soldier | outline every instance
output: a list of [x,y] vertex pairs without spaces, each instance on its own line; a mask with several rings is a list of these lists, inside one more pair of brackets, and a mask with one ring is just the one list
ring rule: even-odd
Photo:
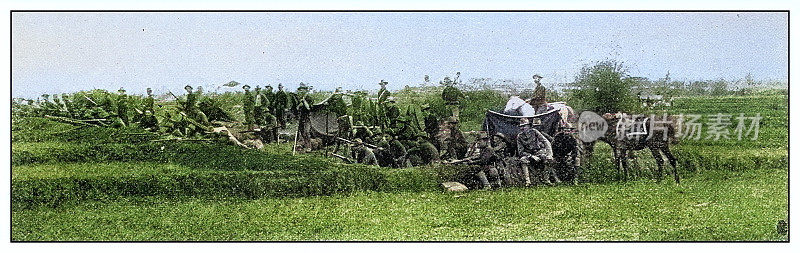
[[261,89],[258,85],[252,92],[254,106],[253,107],[253,123],[257,126],[261,126],[263,123],[263,116],[264,108],[262,107],[261,96]]
[[467,152],[467,156],[465,159],[453,161],[453,163],[465,163],[471,165],[477,166],[477,170],[468,173],[477,177],[484,189],[492,189],[492,186],[498,188],[502,186],[500,174],[495,166],[498,161],[498,157],[494,154],[488,134],[485,132],[481,132],[477,141],[471,146]]
[[368,97],[364,91],[357,91],[350,95],[351,99],[351,105],[348,109],[348,115],[352,116],[357,120],[363,120],[369,117],[368,112],[366,101]]
[[541,85],[540,81],[542,77],[538,75],[534,75],[533,78],[536,86],[533,92],[533,97],[527,101],[534,109],[537,114],[543,113],[551,110],[555,109],[547,103],[546,94],[546,89]]
[[386,86],[388,83],[387,81],[381,80],[379,84],[381,87],[378,93],[378,103],[381,104],[382,104],[387,101],[390,96],[391,96],[391,92],[386,88]]
[[278,90],[274,96],[274,101],[272,104],[272,110],[275,114],[279,125],[281,129],[285,129],[286,125],[285,111],[288,107],[289,101],[288,96],[284,90],[283,84],[278,83]]
[[126,126],[130,124],[130,122],[127,114],[128,106],[128,98],[123,87],[118,90],[119,93],[117,103],[117,114],[123,126]]
[[414,127],[414,123],[408,118],[411,116],[401,116],[396,118],[395,123],[396,129],[394,133],[399,136],[401,140],[405,140],[416,141],[416,137],[420,134],[416,127]]
[[407,160],[407,150],[405,146],[400,141],[396,135],[389,142],[389,154],[391,159],[392,167],[397,168],[401,168],[408,167]]
[[392,161],[390,151],[390,142],[391,136],[387,134],[380,134],[378,140],[375,145],[379,147],[375,154],[378,159],[379,165],[383,167],[389,167],[392,165]]
[[421,110],[424,115],[424,120],[425,128],[424,130],[428,136],[429,140],[433,140],[438,130],[438,120],[436,116],[430,111],[430,105],[428,104],[424,104],[421,109]]
[[209,126],[210,124],[207,117],[197,106],[199,99],[199,93],[193,92],[193,88],[189,85],[185,85],[185,90],[187,91],[187,95],[186,100],[184,106],[184,112],[186,116],[195,121],[205,126]]
[[545,136],[532,126],[540,124],[538,119],[534,119],[522,118],[520,125],[520,132],[517,137],[517,153],[523,165],[523,176],[526,186],[531,184],[531,178],[533,173],[533,177],[548,185],[553,185],[549,177],[553,177],[557,183],[561,183],[552,167],[547,164],[552,161],[553,157],[552,147],[550,142]]
[[144,100],[143,105],[143,111],[146,111],[155,112],[154,105],[155,107],[155,101],[152,89],[148,87],[146,90],[147,95]]
[[244,93],[243,104],[243,108],[245,120],[245,125],[250,125],[255,124],[255,96],[251,93],[249,84],[243,86]]
[[383,126],[385,127],[389,127],[394,128],[396,127],[397,120],[399,116],[400,118],[400,111],[396,104],[395,100],[393,98],[389,98],[386,105],[385,106],[385,111],[384,109],[385,114],[383,120],[387,123]]
[[440,82],[440,84],[445,86],[445,87],[442,93],[442,98],[445,102],[448,108],[451,110],[452,116],[458,118],[459,114],[460,99],[463,99],[465,96],[459,89],[455,87],[455,82],[451,81],[449,77],[445,77],[444,81]]
[[338,134],[337,132],[338,137],[350,140],[354,134],[355,130],[354,128],[353,130],[353,117],[352,117],[348,115],[344,115],[337,118],[338,128]]
[[183,117],[179,112],[177,115],[177,119],[173,118],[173,115],[169,112],[165,112],[165,120],[166,124],[164,128],[166,134],[170,134],[181,137],[187,137],[189,134],[188,127],[189,129],[189,124]]
[[139,123],[140,127],[146,130],[153,131],[158,131],[159,129],[159,123],[153,112],[148,110],[145,110],[141,119]]
[[362,121],[356,121],[356,123],[352,125],[352,137],[359,138],[363,140],[368,140],[374,136],[374,132],[370,129],[370,127],[365,125]]
[[458,119],[452,116],[447,118],[440,124],[436,139],[440,146],[441,159],[460,159],[465,153],[467,148],[467,144],[461,132],[458,127]]
[[491,138],[491,148],[493,152],[497,157],[496,166],[498,172],[507,184],[510,184],[512,180],[511,177],[510,171],[508,167],[507,161],[512,152],[509,147],[507,137],[502,133],[495,133]]
[[277,142],[278,140],[278,125],[277,118],[269,111],[269,107],[263,107],[262,116],[262,123],[263,123],[260,127],[261,131],[260,132],[261,137],[266,143]]
[[264,94],[267,98],[269,101],[273,101],[275,93],[274,94],[273,88],[272,86],[268,84],[264,89]]
[[[441,159],[438,151],[434,145],[428,141],[426,137],[422,136],[418,136],[416,146],[408,150],[409,156],[418,158],[418,160],[422,162],[413,165],[425,165],[435,163],[439,163]],[[416,158],[411,160],[417,160]]]
[[352,156],[357,163],[369,165],[373,165],[378,166],[378,161],[374,153],[370,148],[366,147],[361,139],[357,138],[353,141],[351,152]]

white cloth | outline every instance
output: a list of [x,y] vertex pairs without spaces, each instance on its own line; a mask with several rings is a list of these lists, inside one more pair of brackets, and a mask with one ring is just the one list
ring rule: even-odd
[[535,109],[533,107],[518,96],[511,96],[507,103],[503,112],[505,114],[512,115],[521,114],[521,116],[532,116],[536,115]]

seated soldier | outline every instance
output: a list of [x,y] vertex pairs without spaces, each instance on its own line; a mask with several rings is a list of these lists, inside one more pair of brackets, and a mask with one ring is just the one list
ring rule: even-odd
[[531,177],[540,181],[548,185],[553,185],[550,179],[552,176],[558,184],[560,181],[552,167],[547,165],[553,160],[553,156],[551,143],[545,136],[532,126],[541,124],[538,119],[534,119],[522,118],[520,125],[520,132],[517,137],[517,155],[522,163],[523,167],[523,177],[527,186],[532,184]]
[[[425,165],[440,162],[440,158],[439,153],[435,146],[427,140],[426,136],[418,136],[416,144],[413,148],[409,149],[408,151],[413,166],[421,165]],[[418,161],[420,162],[413,162]]]
[[351,150],[351,155],[355,161],[355,162],[368,165],[374,165],[378,166],[378,162],[373,150],[365,146],[362,140],[357,138],[353,142]]
[[496,167],[498,160],[491,146],[489,137],[487,133],[481,132],[479,138],[469,149],[467,153],[467,157],[464,159],[453,161],[455,163],[465,163],[471,165],[475,165],[476,170],[472,171],[468,174],[474,174],[478,179],[484,189],[492,189],[492,186],[498,188],[502,186],[501,182],[501,178]]

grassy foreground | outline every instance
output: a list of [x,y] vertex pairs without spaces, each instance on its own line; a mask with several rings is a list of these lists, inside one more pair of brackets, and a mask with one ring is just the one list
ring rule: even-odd
[[383,192],[361,192],[351,195],[292,198],[265,198],[256,200],[129,198],[111,203],[85,202],[70,207],[33,209],[12,212],[12,240],[658,240],[786,240],[774,231],[778,219],[785,219],[787,204],[787,168],[777,168],[734,172],[707,172],[689,179],[678,187],[666,180],[662,183],[644,181],[545,188],[513,189],[446,194],[436,191],[387,193]]
[[[674,147],[683,179],[680,186],[668,179],[661,182],[652,181],[655,165],[648,151],[639,151],[634,166],[635,181],[620,182],[613,167],[608,145],[598,145],[596,154],[586,167],[579,186],[519,188],[451,194],[442,192],[438,184],[458,177],[458,168],[449,166],[394,169],[342,164],[333,159],[310,155],[292,156],[287,145],[270,145],[264,151],[246,150],[223,144],[150,142],[153,136],[142,135],[135,129],[76,128],[44,119],[12,118],[12,220],[11,241],[114,240],[532,240],[652,240],[656,241],[711,240],[786,241],[787,237],[776,232],[776,223],[788,215],[788,110],[785,96],[753,96],[749,97],[683,98],[677,101],[671,113],[745,113],[749,116],[758,111],[763,115],[759,140],[683,140]],[[462,127],[474,130],[481,115],[474,112]],[[495,105],[496,97],[487,95],[483,106]]]

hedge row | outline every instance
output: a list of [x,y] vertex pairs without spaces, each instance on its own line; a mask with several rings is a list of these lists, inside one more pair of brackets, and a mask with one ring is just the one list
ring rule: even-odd
[[89,200],[111,200],[122,197],[138,197],[155,196],[170,197],[247,198],[278,197],[291,197],[338,194],[364,190],[378,190],[387,184],[386,177],[380,168],[367,166],[345,166],[330,163],[328,167],[317,167],[315,171],[306,173],[271,173],[264,171],[193,171],[189,173],[151,174],[138,176],[74,177],[16,180],[12,181],[12,206],[14,210],[26,209],[41,206],[55,207],[76,201]]

